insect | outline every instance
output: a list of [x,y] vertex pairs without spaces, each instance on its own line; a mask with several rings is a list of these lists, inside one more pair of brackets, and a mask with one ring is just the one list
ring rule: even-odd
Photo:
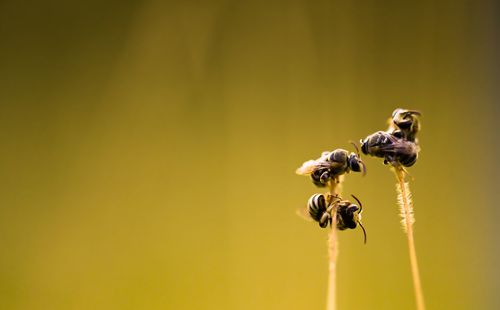
[[337,149],[331,152],[323,152],[319,159],[306,161],[301,167],[296,170],[296,173],[300,175],[310,175],[313,183],[314,184],[319,187],[325,187],[330,180],[336,180],[339,176],[351,172],[349,171],[362,172],[364,176],[366,173],[366,168],[360,157],[359,151],[356,145],[354,144],[357,153],[349,152],[343,149]]
[[416,142],[416,134],[420,129],[420,125],[419,116],[421,116],[420,112],[413,110],[407,110],[398,108],[392,112],[392,117],[390,120],[390,125],[389,130],[395,137],[404,139],[412,142]]
[[399,138],[390,133],[382,131],[379,131],[361,140],[361,149],[363,154],[377,157],[384,158],[384,164],[390,164],[394,166],[401,164],[400,165],[407,167],[413,166],[418,158],[419,146],[414,142]]
[[332,212],[336,211],[336,229],[340,230],[355,229],[359,225],[362,229],[364,236],[364,243],[366,243],[366,231],[361,222],[362,205],[358,198],[353,195],[351,195],[357,202],[359,205],[354,204],[347,200],[343,200],[339,197],[333,197],[331,204],[326,203],[328,199],[322,194],[313,194],[308,201],[308,212],[312,219],[319,223],[320,227],[324,228],[332,224],[333,217]]

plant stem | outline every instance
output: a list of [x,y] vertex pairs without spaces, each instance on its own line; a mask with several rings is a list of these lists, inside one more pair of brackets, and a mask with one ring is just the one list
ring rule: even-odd
[[415,245],[413,231],[413,224],[414,220],[413,215],[413,209],[412,205],[411,194],[408,183],[405,180],[405,172],[402,167],[395,167],[395,173],[398,181],[397,185],[399,194],[399,201],[402,209],[403,225],[406,231],[409,251],[410,262],[416,301],[417,310],[425,310],[424,298],[420,278],[418,265]]
[[[338,244],[336,224],[337,213],[335,207],[332,211],[332,226],[329,233],[328,240],[328,246],[329,262],[328,266],[329,272],[328,282],[327,299],[327,310],[336,310],[337,307],[336,302],[336,265],[338,253]],[[342,178],[339,178],[330,182],[330,191],[329,191],[331,204],[333,197],[340,196]]]

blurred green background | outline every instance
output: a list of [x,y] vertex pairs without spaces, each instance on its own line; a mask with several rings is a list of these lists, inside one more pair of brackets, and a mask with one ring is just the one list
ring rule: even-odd
[[[500,309],[498,260],[500,239],[496,230],[498,189],[497,84],[499,8],[494,1],[291,1],[285,2],[255,1],[42,1],[3,0],[0,5],[0,309],[324,309],[327,278],[326,230],[295,215],[316,190],[308,179],[293,173],[304,160],[318,157],[322,151],[342,147],[386,126],[386,120],[396,106],[422,110],[421,159],[411,170],[416,216],[416,240],[427,309]],[[360,230],[340,232],[339,282],[338,295],[339,309],[414,309],[414,302],[406,241],[399,224],[394,177],[378,159],[366,158],[368,176],[348,175],[343,193],[357,195],[365,204],[364,222],[369,236],[365,247]]]

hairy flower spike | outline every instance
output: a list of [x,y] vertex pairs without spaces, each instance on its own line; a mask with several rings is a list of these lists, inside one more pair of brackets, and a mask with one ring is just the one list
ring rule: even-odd
[[408,230],[407,223],[414,225],[415,221],[413,209],[412,195],[409,187],[409,183],[405,181],[400,181],[396,184],[396,188],[398,193],[397,201],[398,199],[398,204],[400,209],[401,223],[404,231],[408,234]]

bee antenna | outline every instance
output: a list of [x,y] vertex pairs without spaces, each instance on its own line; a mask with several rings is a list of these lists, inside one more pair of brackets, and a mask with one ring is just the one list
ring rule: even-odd
[[368,243],[367,242],[367,236],[366,231],[364,227],[360,221],[358,221],[359,226],[361,227],[364,235],[364,244]]
[[362,168],[362,176],[365,176],[366,174],[366,170],[367,172],[366,166],[362,160],[360,159],[357,161],[361,164]]
[[418,116],[421,116],[421,112],[414,110],[408,110],[407,112],[411,114],[414,114]]
[[356,156],[357,154],[358,158],[360,158],[360,154],[359,149],[356,143],[351,140],[349,140],[349,143],[352,144],[356,151]]
[[352,194],[351,195],[358,203],[360,207],[360,213],[362,209],[362,207],[363,209],[362,204],[358,198]]
[[406,168],[401,166],[402,169],[405,175],[409,177],[410,179],[414,180],[413,176],[410,174]]

